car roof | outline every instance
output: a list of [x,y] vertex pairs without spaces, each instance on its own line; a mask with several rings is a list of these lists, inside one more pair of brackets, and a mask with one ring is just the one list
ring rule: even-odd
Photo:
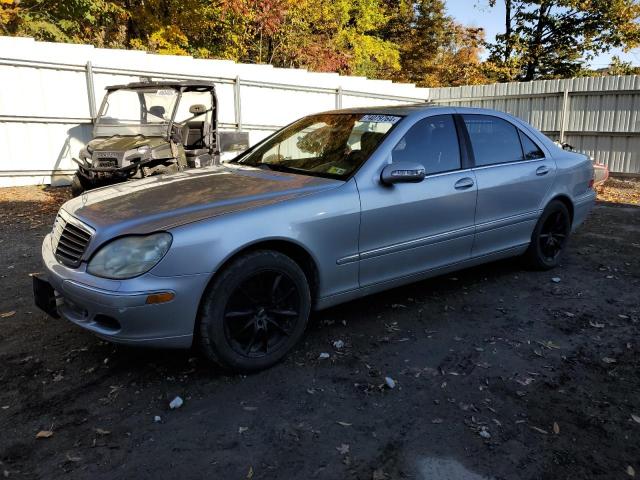
[[406,117],[419,117],[424,116],[427,112],[432,115],[445,114],[482,114],[496,116],[508,120],[526,131],[531,136],[535,137],[539,142],[544,144],[550,152],[557,154],[558,147],[545,135],[521,119],[503,111],[483,108],[443,105],[425,101],[425,103],[419,103],[399,105],[383,106],[359,107],[334,110],[323,112],[329,114],[350,113],[392,115],[398,115]]
[[437,104],[427,101],[420,103],[393,105],[346,108],[327,111],[323,113],[361,113],[395,115],[409,116],[415,114],[426,112],[434,114],[445,113],[464,113],[485,114],[509,117],[510,118],[514,117],[507,113],[501,111],[483,108],[465,107]]
[[193,90],[204,91],[215,90],[215,83],[208,81],[204,81],[187,80],[183,81],[158,81],[136,82],[125,84],[107,86],[105,89],[109,91],[120,89],[136,89],[160,87],[171,88],[182,90]]
[[404,116],[424,111],[429,111],[441,109],[450,109],[450,107],[443,107],[430,103],[417,103],[413,104],[390,105],[382,106],[359,107],[331,110],[323,113],[366,113],[377,114],[398,115],[402,115]]

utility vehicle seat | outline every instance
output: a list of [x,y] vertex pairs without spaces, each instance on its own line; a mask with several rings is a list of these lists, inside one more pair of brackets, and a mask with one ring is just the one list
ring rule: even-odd
[[166,111],[164,107],[162,106],[152,106],[148,109],[148,113],[152,115],[156,119],[151,119],[149,120],[156,123],[158,119],[165,120],[165,115]]
[[183,143],[186,155],[189,156],[197,156],[208,152],[208,149],[204,141],[205,134],[204,127],[204,121],[190,121],[192,122],[187,122],[183,130]]

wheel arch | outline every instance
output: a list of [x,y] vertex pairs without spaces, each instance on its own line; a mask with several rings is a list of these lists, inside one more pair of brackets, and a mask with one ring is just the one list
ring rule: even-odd
[[547,204],[548,205],[553,201],[559,201],[565,205],[569,212],[571,224],[573,224],[574,214],[574,205],[572,201],[568,195],[564,194],[557,194],[548,201]]
[[[318,262],[314,257],[305,247],[289,238],[276,238],[262,239],[252,243],[244,245],[240,247],[228,255],[218,266],[215,271],[210,277],[200,297],[198,312],[199,317],[205,297],[208,293],[211,286],[219,274],[229,265],[238,258],[248,253],[260,250],[269,250],[276,251],[289,257],[301,268],[307,279],[311,293],[312,309],[316,299],[319,287],[319,275]],[[197,332],[197,328],[198,320],[196,319],[194,332]]]

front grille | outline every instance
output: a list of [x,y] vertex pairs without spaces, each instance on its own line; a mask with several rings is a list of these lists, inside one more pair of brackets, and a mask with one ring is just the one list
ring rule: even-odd
[[101,158],[96,162],[98,163],[97,167],[108,168],[116,168],[117,166],[117,159],[115,158]]
[[52,247],[58,261],[67,266],[74,268],[79,266],[82,257],[90,241],[92,234],[87,227],[83,227],[79,221],[75,221],[65,218],[65,215],[59,213],[54,223],[54,227],[52,233]]

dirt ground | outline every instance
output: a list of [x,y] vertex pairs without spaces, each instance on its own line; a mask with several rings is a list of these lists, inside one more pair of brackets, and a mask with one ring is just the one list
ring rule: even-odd
[[[494,263],[407,286],[317,313],[302,345],[283,364],[251,376],[226,376],[192,352],[142,350],[114,347],[64,321],[48,318],[33,307],[29,274],[40,269],[39,247],[68,191],[34,188],[0,189],[0,472],[7,478],[75,478],[374,479],[533,479],[640,478],[640,182],[613,180],[600,191],[601,199],[586,224],[574,235],[561,267],[548,273],[525,271],[516,260]],[[178,395],[185,400],[181,408],[170,411],[168,403]],[[341,349],[332,345],[337,339],[345,343]],[[318,358],[325,351],[330,359]]]

